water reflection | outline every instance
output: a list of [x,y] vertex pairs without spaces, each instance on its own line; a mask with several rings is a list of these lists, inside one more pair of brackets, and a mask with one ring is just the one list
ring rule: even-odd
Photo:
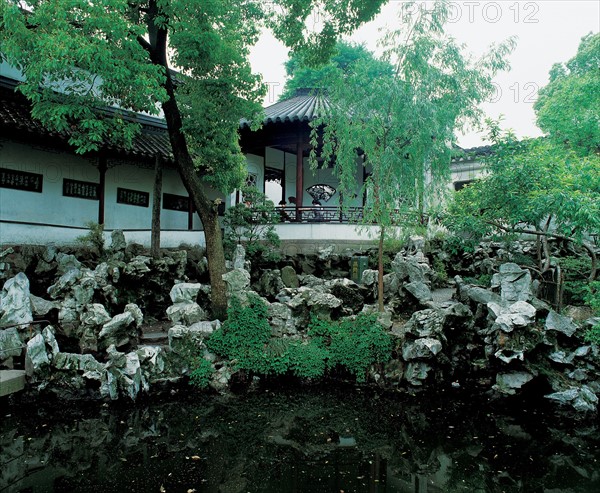
[[385,493],[489,492],[568,493],[600,491],[600,438],[597,425],[564,423],[552,416],[525,409],[508,415],[476,402],[438,397],[402,399],[352,391],[303,390],[289,392],[262,391],[241,397],[188,397],[171,402],[131,407],[76,408],[71,405],[60,408],[4,407],[0,427],[0,492],[32,492],[216,492],[220,493],[265,492],[290,493],[356,492]]

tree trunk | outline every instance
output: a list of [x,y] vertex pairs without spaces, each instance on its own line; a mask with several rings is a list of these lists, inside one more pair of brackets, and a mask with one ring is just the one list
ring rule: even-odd
[[163,164],[160,155],[157,155],[155,159],[155,176],[153,194],[152,222],[151,231],[151,256],[156,259],[160,257],[160,245],[161,225],[160,221],[161,207],[162,183],[163,171]]
[[188,149],[187,142],[183,133],[181,115],[175,97],[174,85],[169,72],[167,70],[167,80],[165,85],[170,99],[162,104],[175,161],[182,181],[197,211],[203,226],[206,244],[206,253],[211,286],[212,316],[223,320],[226,316],[227,304],[227,295],[226,284],[222,277],[225,272],[225,258],[220,225],[218,219],[218,206],[219,202],[210,200],[205,193],[204,186]]
[[384,312],[384,291],[383,268],[383,247],[384,243],[385,227],[381,225],[380,230],[380,234],[378,250],[378,308],[379,312]]

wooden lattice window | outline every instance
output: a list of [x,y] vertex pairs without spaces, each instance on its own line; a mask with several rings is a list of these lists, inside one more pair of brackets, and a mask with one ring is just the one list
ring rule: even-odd
[[163,209],[177,211],[188,212],[190,207],[190,199],[188,196],[176,195],[177,194],[163,193]]

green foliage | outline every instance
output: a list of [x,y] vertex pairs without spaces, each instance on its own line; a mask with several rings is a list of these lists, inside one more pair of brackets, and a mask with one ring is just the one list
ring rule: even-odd
[[365,381],[368,369],[372,364],[387,361],[391,355],[391,338],[383,329],[375,314],[359,314],[353,319],[349,317],[338,322],[332,322],[313,318],[309,326],[309,334],[319,346],[328,350],[327,365],[330,369],[338,366],[343,367],[355,376],[358,382]]
[[[402,15],[400,19],[401,28],[383,37],[384,60],[395,68],[390,74],[372,78],[373,60],[354,64],[347,70],[337,69],[328,87],[330,106],[327,112],[313,121],[311,166],[318,167],[320,157],[324,163],[335,162],[334,171],[340,181],[339,193],[352,198],[359,187],[356,170],[357,161],[360,157],[369,175],[359,192],[367,197],[363,220],[379,225],[383,237],[386,227],[398,224],[399,216],[415,224],[422,218],[427,204],[435,202],[442,193],[449,174],[451,147],[455,131],[467,122],[475,122],[481,113],[477,106],[493,91],[492,79],[496,72],[507,67],[506,57],[513,47],[512,41],[496,47],[475,63],[463,51],[461,46],[451,37],[444,34],[444,26],[450,14],[448,1],[434,2],[431,9],[417,9],[413,15]],[[380,286],[379,307],[383,310]]]
[[210,361],[201,357],[199,357],[194,360],[194,369],[190,372],[189,377],[189,384],[202,389],[206,388],[209,384],[212,376],[214,372],[214,369]]
[[590,34],[583,37],[576,56],[564,64],[555,64],[550,71],[550,83],[539,91],[539,96],[534,106],[537,116],[538,125],[560,144],[565,144],[580,154],[600,153],[600,33]]
[[363,46],[349,43],[344,41],[340,41],[336,44],[335,52],[328,63],[314,67],[305,65],[305,57],[298,53],[293,53],[285,64],[287,79],[284,90],[280,97],[281,100],[293,97],[298,89],[311,89],[315,90],[326,89],[338,69],[346,73],[350,71],[353,65],[359,63],[368,63],[372,78],[384,75],[390,76],[393,71],[392,65],[386,62],[375,59],[372,53]]
[[[589,284],[587,294],[585,300],[588,305],[592,308],[594,315],[600,317],[600,281],[594,281]],[[600,322],[587,331],[584,338],[589,342],[600,345]]]
[[248,254],[254,257],[260,256],[262,260],[271,261],[280,259],[277,249],[280,245],[280,240],[273,226],[280,221],[280,216],[272,201],[266,198],[265,194],[252,187],[244,187],[242,191],[244,202],[231,207],[226,211],[224,220],[225,232],[224,245],[226,252],[232,253],[237,244],[244,244]]
[[600,230],[600,156],[578,157],[570,151],[556,147],[550,142],[540,139],[517,142],[506,138],[496,145],[494,155],[486,162],[488,174],[456,193],[449,207],[445,222],[448,228],[474,241],[478,241],[486,235],[532,231],[566,236],[580,241],[585,234]]
[[106,254],[104,235],[104,225],[102,225],[91,221],[85,224],[90,231],[86,234],[76,238],[77,243],[93,252],[98,258],[102,258]]
[[250,294],[247,304],[243,305],[238,298],[232,297],[227,319],[219,330],[213,333],[206,343],[210,350],[234,362],[236,368],[266,375],[280,375],[288,373],[304,378],[317,378],[323,376],[326,370],[340,366],[345,368],[360,381],[364,381],[369,367],[374,363],[387,361],[391,353],[391,338],[376,320],[376,316],[362,314],[353,319],[347,319],[337,322],[324,321],[313,318],[309,328],[309,339],[303,342],[299,340],[271,338],[271,329],[267,319],[267,308],[259,298]]

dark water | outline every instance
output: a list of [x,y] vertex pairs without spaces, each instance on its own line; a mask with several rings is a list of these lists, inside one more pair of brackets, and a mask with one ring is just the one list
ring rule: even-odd
[[600,492],[600,434],[597,422],[566,422],[547,411],[519,407],[501,410],[485,401],[439,395],[432,397],[390,397],[349,389],[323,389],[263,390],[237,397],[194,396],[174,397],[172,401],[126,407],[66,404],[57,406],[19,405],[0,400],[0,492],[199,492],[240,493],[270,492],[285,493],[368,492],[372,493],[497,492],[557,493]]

